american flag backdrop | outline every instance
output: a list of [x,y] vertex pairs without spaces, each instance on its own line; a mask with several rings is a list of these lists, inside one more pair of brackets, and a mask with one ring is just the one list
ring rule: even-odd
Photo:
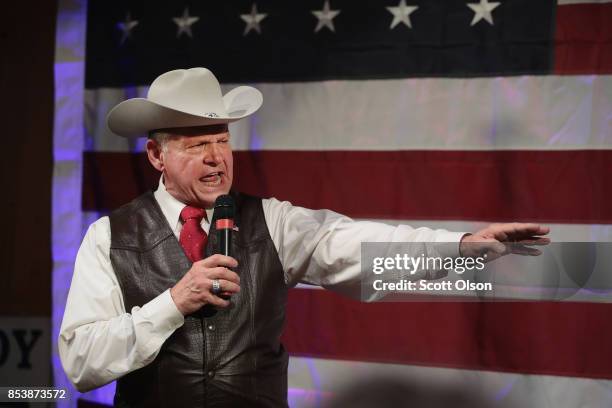
[[[75,252],[89,223],[158,184],[158,176],[142,153],[143,144],[112,135],[104,123],[107,112],[123,99],[146,96],[147,86],[159,74],[174,69],[201,66],[212,69],[226,91],[242,83],[261,89],[265,103],[256,115],[231,125],[236,189],[260,196],[271,196],[310,208],[328,208],[355,218],[471,232],[493,221],[535,221],[550,225],[554,241],[612,241],[612,1],[563,0],[435,0],[181,1],[73,1],[61,0],[57,34],[54,211],[54,325],[57,335]],[[291,291],[284,343],[292,357],[289,371],[290,401],[293,406],[316,406],[336,390],[337,379],[357,375],[374,375],[382,370],[436,382],[460,381],[474,385],[495,401],[519,400],[524,407],[612,407],[612,308],[606,302],[420,303],[359,303],[322,290],[298,288]],[[90,392],[91,398],[109,402],[113,391]],[[55,355],[56,379],[65,382]]]

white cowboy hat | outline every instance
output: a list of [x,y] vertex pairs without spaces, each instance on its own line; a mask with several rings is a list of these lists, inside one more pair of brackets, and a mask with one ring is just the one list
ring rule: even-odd
[[107,124],[110,130],[116,134],[127,138],[142,136],[152,130],[168,128],[210,125],[233,122],[248,116],[258,110],[263,100],[261,92],[253,87],[240,86],[222,95],[219,83],[211,71],[205,68],[192,68],[175,70],[165,73],[156,78],[151,85],[146,98],[132,98],[118,104],[107,115]]

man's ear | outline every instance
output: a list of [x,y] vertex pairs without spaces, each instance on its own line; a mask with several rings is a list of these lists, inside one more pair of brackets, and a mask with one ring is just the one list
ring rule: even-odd
[[164,167],[164,154],[161,145],[152,139],[148,139],[146,143],[146,149],[148,158],[153,167],[159,171],[163,173]]

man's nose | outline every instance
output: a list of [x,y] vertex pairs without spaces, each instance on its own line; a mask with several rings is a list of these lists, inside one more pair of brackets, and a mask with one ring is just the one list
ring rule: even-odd
[[219,147],[218,143],[210,143],[205,146],[203,156],[203,161],[207,164],[217,164],[221,163],[222,159],[220,147]]

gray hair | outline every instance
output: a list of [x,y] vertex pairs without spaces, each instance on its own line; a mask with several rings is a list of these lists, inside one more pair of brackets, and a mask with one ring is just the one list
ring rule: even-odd
[[167,152],[167,142],[173,137],[170,133],[158,130],[153,130],[148,133],[148,138],[155,141],[160,147],[163,152]]

